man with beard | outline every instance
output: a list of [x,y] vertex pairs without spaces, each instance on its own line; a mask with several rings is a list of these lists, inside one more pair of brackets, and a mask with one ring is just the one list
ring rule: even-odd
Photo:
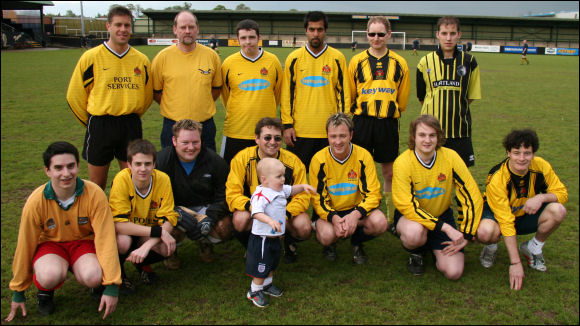
[[327,45],[325,39],[328,23],[326,15],[318,10],[307,13],[304,19],[304,25],[308,42],[305,46],[290,53],[285,62],[284,80],[281,97],[281,116],[284,127],[284,140],[288,149],[298,156],[306,166],[310,165],[310,160],[315,153],[328,145],[325,127],[326,120],[333,114],[347,110],[350,104],[350,96],[349,85],[347,81],[347,66],[345,57],[341,52]]

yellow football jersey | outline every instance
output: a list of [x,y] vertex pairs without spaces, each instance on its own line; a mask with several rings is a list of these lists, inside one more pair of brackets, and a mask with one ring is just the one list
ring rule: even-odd
[[370,153],[365,149],[357,145],[352,144],[351,153],[345,161],[339,162],[332,154],[329,146],[317,152],[311,161],[309,169],[310,183],[316,190],[317,194],[311,197],[312,206],[321,219],[327,220],[329,214],[336,211],[345,211],[353,208],[359,210],[364,217],[371,211],[379,207],[382,196],[380,191],[381,187],[377,175],[374,161]]
[[291,125],[295,130],[296,136],[307,138],[326,138],[326,121],[333,114],[339,112],[348,112],[351,103],[346,60],[341,52],[325,44],[325,48],[316,56],[305,46],[290,53],[285,62],[284,73],[284,81],[281,99],[281,116],[283,124],[287,127]]
[[174,210],[174,202],[170,179],[164,172],[154,169],[152,175],[151,188],[147,194],[139,194],[136,190],[131,175],[131,170],[127,168],[118,173],[114,178],[109,198],[112,214],[115,222],[130,222],[141,225],[150,226],[162,225],[165,221],[169,221],[174,227],[177,223],[177,214]]
[[437,150],[432,162],[428,164],[421,162],[414,151],[409,149],[402,153],[395,161],[393,167],[392,195],[395,206],[407,219],[420,223],[429,230],[440,230],[443,224],[439,217],[450,208],[454,189],[463,211],[463,220],[459,221],[458,230],[462,232],[465,238],[469,240],[475,236],[481,217],[483,209],[483,199],[477,184],[460,156],[453,150],[443,147]]
[[172,120],[190,119],[200,122],[206,121],[215,115],[216,107],[212,95],[212,88],[222,88],[221,62],[217,53],[209,47],[197,43],[194,51],[186,53],[182,51],[175,44],[160,51],[153,60],[152,66],[153,82],[153,91],[162,93],[160,108],[161,115]]
[[97,116],[110,115],[114,116],[127,115],[136,113],[141,117],[149,107],[153,99],[151,73],[151,64],[147,56],[131,47],[121,55],[110,50],[104,42],[102,45],[92,48],[82,55],[77,64],[70,80],[66,97],[68,103],[75,116],[83,125],[87,125],[89,115]]
[[469,100],[481,99],[480,70],[475,58],[468,53],[455,51],[453,59],[444,59],[441,49],[428,54],[421,59],[417,67],[417,98],[424,103],[420,114],[429,114],[435,116],[440,122],[446,138],[454,138],[471,137],[471,119]]
[[[256,166],[260,159],[258,151],[258,145],[241,150],[232,160],[230,166],[230,170],[226,184],[226,200],[229,208],[232,212],[237,210],[241,211],[246,210],[250,211],[250,200],[252,195],[256,188],[260,183],[258,179]],[[306,172],[304,165],[296,155],[284,149],[280,149],[277,158],[285,165],[285,184],[290,185],[307,183]],[[287,214],[293,217],[305,212],[308,208],[309,204],[310,196],[307,192],[302,192],[288,199]]]
[[401,114],[406,108],[410,91],[410,81],[408,65],[405,59],[391,50],[387,50],[386,54],[380,58],[375,57],[367,50],[356,55],[352,58],[349,65],[350,87],[352,104],[349,112],[359,115],[381,118],[399,118]]
[[280,102],[280,94],[283,78],[283,73],[281,64],[277,57],[271,53],[260,49],[260,54],[256,59],[252,60],[243,55],[241,51],[230,56],[222,64],[222,75],[223,83],[221,96],[226,110],[223,133],[226,137],[241,139],[255,139],[254,129],[258,121],[264,117],[277,117],[276,107]]
[[505,160],[491,169],[487,177],[485,197],[500,227],[501,232],[503,236],[512,236],[516,235],[515,224],[515,220],[525,214],[523,207],[527,200],[538,194],[549,193],[556,195],[559,203],[564,204],[568,201],[567,189],[557,176],[549,163],[543,159],[536,156],[532,161],[528,173],[523,176],[518,175],[510,171],[509,166],[509,159]]

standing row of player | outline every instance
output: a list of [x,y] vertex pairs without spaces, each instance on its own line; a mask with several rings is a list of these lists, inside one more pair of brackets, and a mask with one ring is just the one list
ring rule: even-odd
[[[258,26],[251,20],[241,21],[237,32],[242,50],[225,60],[221,67],[218,55],[195,41],[199,31],[196,17],[188,11],[177,14],[173,28],[180,42],[161,51],[150,65],[146,57],[128,45],[132,17],[130,11],[117,6],[110,11],[107,26],[112,37],[101,46],[86,52],[78,62],[66,97],[77,118],[88,127],[82,155],[89,162],[89,178],[105,188],[110,161],[116,156],[123,170],[114,178],[111,200],[120,258],[135,263],[145,283],[154,281],[155,275],[147,265],[175,253],[177,215],[190,225],[181,225],[186,234],[209,245],[226,239],[233,223],[234,234],[247,249],[254,216],[251,194],[265,179],[258,179],[257,162],[269,156],[284,163],[286,184],[306,184],[305,165],[310,168],[310,182],[317,193],[312,201],[315,215],[313,224],[306,213],[308,198],[295,193],[286,209],[289,233],[285,238],[285,258],[289,263],[297,258],[297,243],[310,237],[313,227],[327,259],[337,259],[334,245],[339,238],[350,237],[356,264],[367,261],[362,244],[385,231],[390,223],[410,255],[408,267],[415,274],[423,273],[422,248],[428,242],[437,259],[437,267],[451,280],[461,276],[463,269],[463,248],[476,234],[484,202],[466,166],[473,164],[469,102],[480,97],[479,70],[474,58],[455,49],[461,35],[458,20],[444,16],[437,25],[440,49],[424,57],[418,65],[417,90],[425,115],[415,120],[410,133],[409,149],[398,157],[399,116],[405,110],[409,93],[409,70],[404,59],[386,47],[390,34],[389,21],[382,17],[372,17],[367,28],[370,49],[354,57],[347,69],[344,56],[324,42],[328,21],[322,12],[309,12],[304,21],[308,44],[287,56],[284,73],[277,58],[257,46],[260,38]],[[519,247],[535,269],[545,270],[541,249],[544,240],[564,218],[567,193],[547,163],[533,158],[538,138],[528,132],[506,145],[507,157],[503,179],[511,187],[499,196],[501,205],[489,204],[498,222],[485,223],[485,242],[498,242],[500,232],[515,242],[515,234],[504,227],[513,226],[515,216],[533,216],[523,232],[539,229],[530,246]],[[109,247],[103,247],[103,235],[96,232],[93,249],[50,249],[35,252],[26,246],[27,260],[19,255],[11,287],[14,291],[11,320],[19,307],[24,309],[22,291],[32,283],[32,264],[40,302],[48,302],[70,265],[81,283],[94,288],[99,270],[105,286],[101,301],[106,316],[116,308],[115,284],[131,290],[122,267],[116,271]],[[44,163],[51,182],[37,190],[55,211],[79,207],[85,185],[93,193],[93,185],[76,178],[78,159],[69,148],[51,154],[50,147]],[[160,103],[164,118],[161,141],[164,148],[156,157],[155,148],[142,141],[142,147],[126,152],[128,142],[142,137],[140,117],[154,99]],[[76,217],[70,216],[82,230],[72,234],[60,227],[70,220],[49,221],[48,216],[35,217],[49,233],[43,244],[90,238],[83,228],[93,228],[93,214],[85,210]],[[270,285],[272,266],[255,259],[250,265],[258,268],[253,285],[247,297],[257,304],[264,301],[259,292],[274,295],[282,294]],[[215,152],[215,103],[221,92],[226,108],[222,154],[231,165],[231,172]],[[512,288],[520,289],[523,270],[510,241],[510,281]],[[381,162],[388,215],[377,209],[382,197],[373,162]],[[178,212],[171,210],[151,216],[138,210],[159,212],[161,202],[170,207],[167,192],[171,184]],[[35,275],[44,275],[45,259],[56,259],[61,269],[46,280]],[[456,228],[450,208],[453,184],[458,188],[457,199],[460,225]],[[90,282],[84,281],[80,260],[91,256]],[[489,246],[481,254],[482,263],[492,261],[498,248]],[[282,122],[273,118],[278,102],[281,107]],[[69,260],[58,260],[63,250],[73,253]],[[52,157],[69,159],[53,167]],[[93,266],[104,258],[103,249],[108,261],[98,269]],[[171,182],[152,168],[156,166],[167,173]],[[101,195],[96,195],[89,202],[102,204]],[[456,151],[438,148],[446,137],[446,145]],[[292,152],[281,149],[282,138]],[[351,111],[354,121],[342,113]]]

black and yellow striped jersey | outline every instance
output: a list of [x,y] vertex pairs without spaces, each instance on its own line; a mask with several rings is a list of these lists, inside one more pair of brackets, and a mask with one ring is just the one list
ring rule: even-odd
[[292,126],[295,130],[296,136],[307,138],[326,138],[326,120],[333,114],[339,112],[347,112],[351,103],[346,60],[341,52],[325,44],[325,49],[315,55],[305,46],[290,53],[286,59],[284,70],[284,79],[281,98],[281,116],[283,124],[287,127]]
[[566,203],[568,199],[568,194],[566,188],[555,173],[549,163],[536,155],[531,162],[528,173],[522,176],[513,173],[509,168],[509,159],[506,159],[491,169],[486,180],[486,187],[485,198],[499,224],[501,232],[503,236],[512,236],[516,235],[515,224],[515,220],[525,214],[523,207],[527,200],[539,194],[552,193],[558,198],[558,202],[562,204]]
[[401,114],[405,109],[407,105],[410,89],[410,79],[408,66],[405,59],[391,50],[387,50],[387,53],[383,57],[379,58],[372,55],[368,49],[354,56],[349,63],[349,76],[352,104],[349,111],[355,115],[360,115],[381,118],[399,118]]
[[472,120],[468,100],[481,99],[480,74],[478,64],[473,56],[465,52],[455,51],[453,58],[445,59],[440,49],[424,56],[417,65],[417,78],[416,82],[418,99],[423,102],[421,114],[429,114],[435,116],[440,122],[446,138],[458,138],[471,137]]
[[430,163],[421,162],[414,150],[409,149],[402,153],[395,161],[393,167],[392,195],[394,204],[398,211],[409,220],[417,222],[430,230],[440,230],[444,222],[438,218],[450,208],[454,189],[463,211],[463,220],[458,220],[459,224],[458,230],[462,232],[465,238],[469,240],[475,236],[481,217],[483,209],[483,199],[477,184],[460,156],[453,150],[443,147],[436,151],[434,158]]
[[124,54],[118,54],[111,50],[105,43],[93,48],[84,53],[79,60],[71,77],[68,88],[66,99],[75,116],[83,125],[87,125],[89,115],[98,116],[109,115],[114,116],[127,115],[135,113],[141,116],[146,112],[153,100],[151,70],[151,64],[147,56],[130,46]]
[[310,185],[314,187],[317,193],[311,197],[313,208],[321,219],[327,220],[329,215],[335,212],[353,209],[359,210],[364,218],[373,210],[379,207],[382,196],[380,191],[381,186],[377,176],[375,164],[372,156],[367,150],[355,144],[351,144],[351,154],[343,161],[337,160],[332,154],[329,146],[324,148],[315,154],[310,162],[309,173]]
[[280,61],[274,54],[260,49],[260,54],[256,59],[252,60],[244,56],[241,51],[231,55],[223,63],[221,69],[223,84],[221,95],[226,111],[223,133],[226,137],[241,139],[254,139],[255,135],[254,130],[256,124],[262,117],[277,117],[276,107],[280,102],[280,94],[283,77],[283,73]]

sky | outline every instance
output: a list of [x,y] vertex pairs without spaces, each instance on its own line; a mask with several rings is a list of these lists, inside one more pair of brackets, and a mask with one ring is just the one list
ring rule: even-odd
[[[566,11],[578,11],[579,5],[577,1],[453,1],[337,1],[330,2],[320,1],[189,1],[195,10],[212,10],[216,5],[221,4],[232,11],[238,4],[242,3],[256,11],[286,11],[292,9],[303,11],[318,10],[329,12],[377,13],[386,14],[417,14],[491,16],[519,17],[532,14]],[[131,3],[135,5],[139,4],[144,9],[149,8],[159,10],[176,5],[183,5],[184,1],[83,1],[83,14],[88,17],[93,17],[99,14],[106,14],[112,4],[126,5]],[[48,6],[44,7],[45,14],[64,14],[71,9],[75,14],[80,15],[80,1],[53,1],[54,6]]]

